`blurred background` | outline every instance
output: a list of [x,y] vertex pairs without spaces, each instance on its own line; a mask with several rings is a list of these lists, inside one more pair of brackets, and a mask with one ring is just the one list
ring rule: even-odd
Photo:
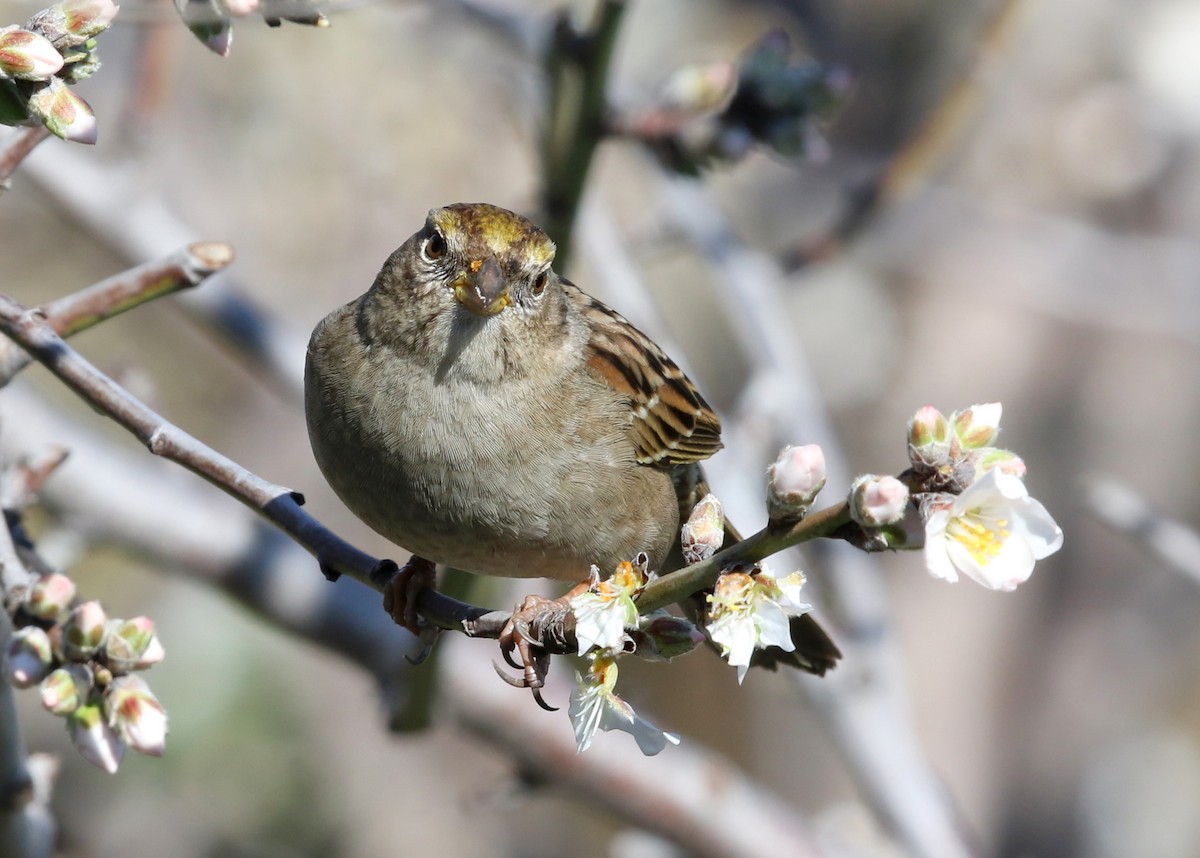
[[[867,580],[870,624],[824,580],[838,565],[804,561],[813,584],[834,604],[818,613],[848,645],[839,683],[861,678],[853,641],[887,639],[887,677],[969,850],[991,856],[1200,856],[1200,598],[1192,544],[1175,532],[1175,563],[1163,558],[1154,516],[1122,534],[1100,519],[1097,505],[1119,485],[1168,518],[1196,525],[1200,342],[1200,3],[1181,0],[1019,2],[643,0],[629,3],[611,65],[609,102],[631,116],[655,106],[659,84],[683,64],[737,59],[774,27],[845,82],[838,109],[796,158],[762,145],[693,179],[677,176],[637,140],[602,141],[584,195],[568,275],[669,346],[736,431],[713,465],[714,487],[744,531],[763,524],[760,475],[781,443],[839,442],[844,463],[825,491],[833,503],[852,474],[903,470],[905,421],[918,406],[1004,402],[1003,444],[1026,459],[1029,487],[1066,531],[1066,546],[1011,595],[931,580],[917,554],[887,555],[847,576]],[[228,58],[207,52],[163,2],[128,0],[99,47],[105,68],[78,89],[100,117],[100,142],[92,149],[49,139],[15,175],[0,204],[6,290],[28,306],[53,299],[193,238],[229,240],[238,253],[230,277],[276,321],[293,384],[247,364],[186,302],[169,297],[78,336],[76,347],[175,423],[264,477],[305,492],[310,512],[379,557],[399,554],[342,509],[311,461],[297,389],[307,332],[326,312],[365,291],[385,257],[421,224],[433,205],[485,200],[537,216],[541,191],[540,136],[547,103],[538,48],[561,2],[355,2],[329,7],[330,30],[239,19]],[[285,634],[196,577],[197,557],[156,550],[149,516],[140,538],[108,535],[50,484],[35,526],[47,554],[64,559],[83,593],[119,614],[153,616],[169,656],[151,678],[172,719],[167,757],[128,759],[115,777],[84,764],[32,693],[19,694],[26,747],[63,754],[54,803],[64,856],[674,855],[668,843],[632,832],[621,816],[515,768],[510,755],[451,713],[472,707],[469,689],[452,708],[435,701],[428,731],[393,734],[374,678],[327,649]],[[824,855],[902,855],[915,849],[888,822],[807,685],[781,674],[752,674],[739,689],[734,673],[703,650],[670,665],[630,664],[621,691],[654,722],[722,755],[801,815]],[[0,444],[7,458],[25,452],[34,404],[136,456],[150,457],[33,367],[0,396]],[[213,518],[175,517],[196,543],[218,543],[245,524],[236,503],[176,468],[156,477],[199,494]],[[493,643],[454,640],[455,660],[476,663],[490,695]],[[138,489],[117,470],[96,487],[96,506]],[[788,332],[756,355],[748,346],[764,317]],[[126,223],[127,201],[148,199],[171,215]],[[311,564],[288,569],[298,592],[327,586]],[[559,741],[571,731],[565,714],[528,716]],[[3,24],[23,21],[39,4],[3,1]],[[55,481],[96,467],[79,448]],[[613,754],[629,737],[603,734],[589,754]],[[100,228],[80,211],[112,203]],[[569,4],[586,23],[594,4]],[[70,442],[38,431],[37,443]]]

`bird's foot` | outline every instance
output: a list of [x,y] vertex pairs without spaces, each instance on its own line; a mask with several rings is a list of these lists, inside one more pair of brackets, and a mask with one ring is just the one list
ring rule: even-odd
[[413,555],[392,577],[384,588],[384,608],[396,623],[419,636],[424,633],[417,607],[418,598],[421,591],[427,587],[433,587],[435,582],[435,565],[432,561]]
[[[567,653],[565,621],[572,610],[570,602],[573,592],[554,600],[531,594],[513,612],[511,617],[502,630],[499,639],[502,656],[510,666],[522,671],[521,678],[513,678],[496,665],[497,673],[514,687],[531,689],[536,702],[546,711],[557,711],[556,707],[549,706],[540,695],[550,665],[550,651]],[[519,659],[519,663],[513,657],[514,651]]]

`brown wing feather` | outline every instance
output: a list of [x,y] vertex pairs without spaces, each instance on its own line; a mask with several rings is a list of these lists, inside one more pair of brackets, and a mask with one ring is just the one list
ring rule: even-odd
[[641,464],[666,466],[699,461],[708,458],[721,448],[719,419],[684,373],[657,345],[620,315],[564,279],[563,290],[590,323],[591,335],[588,362],[595,374],[615,390],[628,396],[632,413],[630,437],[635,447],[637,461]]

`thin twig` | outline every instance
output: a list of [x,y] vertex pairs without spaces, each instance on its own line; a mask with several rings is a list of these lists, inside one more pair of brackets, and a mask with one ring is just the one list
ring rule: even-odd
[[0,188],[6,187],[8,179],[29,153],[41,142],[50,136],[49,130],[44,126],[39,125],[35,127],[26,127],[11,135],[9,144],[0,153]]
[[[222,242],[200,242],[184,247],[161,259],[115,275],[77,292],[44,305],[40,310],[56,332],[64,337],[69,337],[102,321],[132,309],[156,298],[198,285],[230,264],[233,259],[233,248]],[[31,362],[31,358],[11,341],[0,341],[0,387]]]
[[747,538],[715,554],[707,560],[658,578],[646,586],[638,600],[638,611],[643,614],[682,600],[699,591],[713,586],[723,569],[739,561],[757,562],[793,546],[821,537],[831,536],[840,528],[851,523],[848,506],[844,501],[835,505],[810,514],[798,522],[782,527],[770,526]]
[[784,270],[792,272],[833,255],[854,239],[875,217],[880,210],[894,205],[911,196],[951,163],[951,156],[978,114],[997,76],[992,69],[1003,57],[1023,5],[1015,0],[1003,0],[985,24],[974,47],[974,56],[910,138],[872,175],[849,188],[845,207],[834,224],[815,237],[809,237],[786,250],[779,258]]

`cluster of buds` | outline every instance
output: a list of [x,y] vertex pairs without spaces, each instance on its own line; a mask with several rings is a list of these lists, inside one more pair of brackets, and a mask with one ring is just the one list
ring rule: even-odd
[[1001,403],[986,403],[955,412],[948,418],[931,405],[918,409],[908,424],[908,447],[914,495],[924,521],[926,566],[934,577],[957,582],[960,573],[993,590],[1011,591],[1030,577],[1036,561],[1056,552],[1062,545],[1063,533],[1042,504],[1030,496],[1023,481],[1026,471],[1024,462],[1010,451],[992,446],[999,432]]
[[158,756],[164,752],[167,725],[165,710],[141,677],[133,674],[161,661],[165,654],[151,621],[143,616],[130,619],[109,618],[97,601],[82,602],[72,607],[76,588],[69,577],[58,573],[44,576],[26,591],[16,617],[25,623],[11,635],[3,668],[8,683],[20,688],[39,686],[42,704],[50,713],[65,718],[74,744],[85,759],[108,772],[116,772],[126,747],[141,753]]
[[0,124],[13,125],[41,124],[60,138],[85,143],[95,143],[97,136],[96,119],[90,106],[68,86],[90,77],[99,67],[95,37],[109,27],[119,8],[110,0],[66,0],[34,14],[22,27],[11,26],[0,29]]
[[707,164],[740,160],[755,145],[763,145],[785,158],[821,158],[828,148],[820,131],[820,122],[830,116],[848,87],[848,76],[841,70],[825,68],[811,59],[795,56],[787,34],[777,29],[766,34],[743,54],[738,63],[712,62],[684,66],[672,73],[660,87],[655,109],[637,118],[625,131],[647,142],[669,168],[687,174],[697,174]]
[[620,730],[633,735],[644,754],[658,754],[668,743],[679,744],[678,736],[663,731],[635,713],[632,707],[615,692],[618,658],[634,651],[653,660],[667,660],[690,651],[704,641],[704,635],[689,622],[661,611],[639,616],[634,600],[650,579],[646,556],[641,554],[632,562],[622,562],[608,579],[601,580],[598,567],[593,566],[590,586],[571,598],[579,655],[588,658],[589,668],[582,674],[576,673],[577,687],[571,696],[569,714],[574,726],[578,749],[581,753],[590,746],[597,730]]

